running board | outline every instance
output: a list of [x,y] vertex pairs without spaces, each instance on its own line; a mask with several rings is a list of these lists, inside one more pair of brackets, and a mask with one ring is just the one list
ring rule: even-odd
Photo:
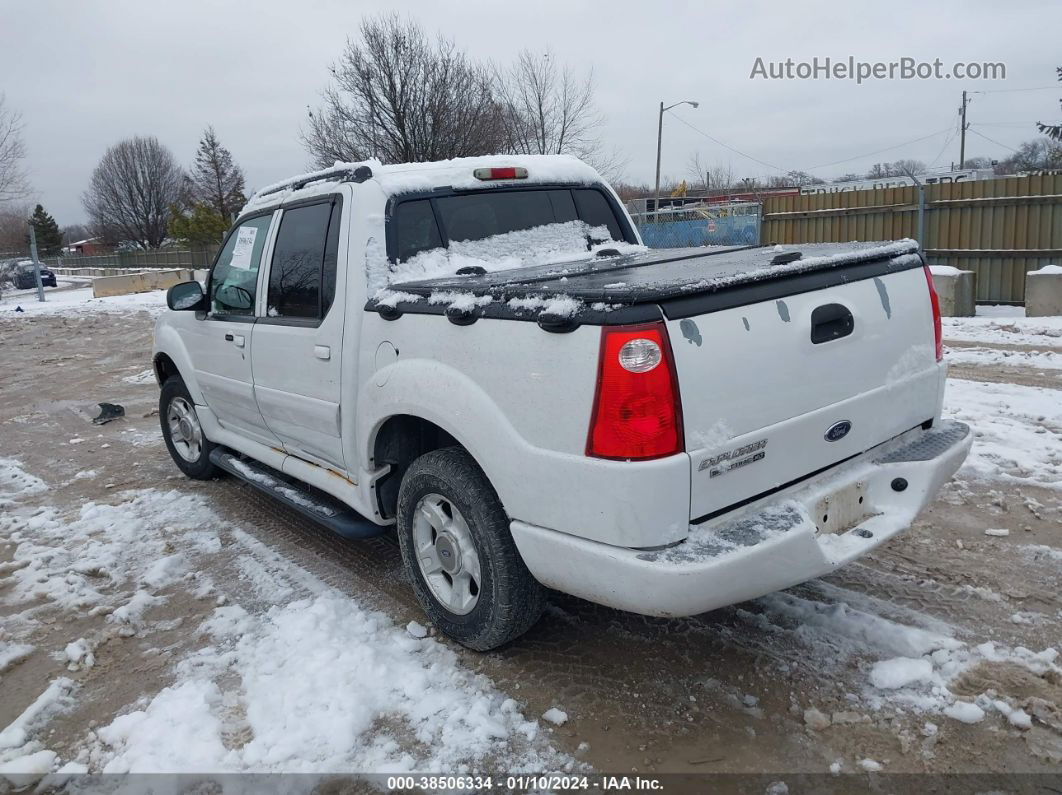
[[275,470],[259,462],[244,458],[223,447],[216,447],[210,454],[210,459],[216,466],[285,504],[289,508],[349,539],[358,539],[372,537],[386,533],[389,528],[371,522],[340,501],[324,494],[312,492],[301,482],[288,480]]

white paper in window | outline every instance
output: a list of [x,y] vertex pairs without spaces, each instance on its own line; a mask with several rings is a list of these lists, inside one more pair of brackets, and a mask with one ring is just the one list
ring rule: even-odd
[[237,236],[230,263],[231,267],[245,270],[250,269],[251,265],[252,255],[257,234],[257,228],[252,226],[241,226],[237,232]]

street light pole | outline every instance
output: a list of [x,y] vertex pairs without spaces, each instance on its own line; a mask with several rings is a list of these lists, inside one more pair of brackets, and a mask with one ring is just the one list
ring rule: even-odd
[[38,252],[35,233],[35,227],[32,221],[29,225],[30,243],[31,257],[33,265],[35,277],[37,293],[39,302],[45,302],[45,297],[40,270],[40,262],[38,256]]
[[662,141],[662,125],[663,113],[668,110],[679,105],[688,104],[695,108],[699,107],[699,102],[695,101],[682,101],[665,107],[662,100],[659,105],[658,126],[658,134],[656,164],[654,196],[654,213],[659,211],[660,191],[660,177],[661,163]]

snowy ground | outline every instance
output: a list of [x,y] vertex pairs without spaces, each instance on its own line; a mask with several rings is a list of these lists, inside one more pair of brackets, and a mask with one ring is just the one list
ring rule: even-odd
[[59,288],[46,288],[46,302],[38,302],[36,290],[5,291],[0,298],[0,317],[10,314],[55,315],[71,316],[77,314],[124,313],[142,310],[157,314],[165,309],[166,290],[156,290],[145,293],[99,298],[94,298],[92,288],[80,286],[76,281],[59,279]]
[[[44,310],[12,314],[6,297],[0,305],[0,344],[5,354],[0,399],[0,772],[11,774],[129,771],[575,770],[710,772],[858,772],[880,765],[886,772],[1052,770],[1062,763],[1062,662],[1058,657],[1062,604],[1062,396],[1043,366],[991,358],[1011,345],[1036,345],[1038,354],[1062,355],[1053,320],[993,316],[947,321],[949,358],[970,342],[989,355],[956,363],[945,410],[975,427],[975,448],[962,471],[909,533],[828,578],[704,616],[673,621],[639,618],[557,595],[541,624],[513,647],[488,655],[471,654],[424,631],[422,615],[400,576],[397,548],[386,540],[347,542],[320,531],[231,479],[197,485],[177,475],[160,441],[148,360],[152,316],[161,306],[161,293],[90,302],[80,289]],[[126,418],[98,428],[86,420],[101,399],[124,404]]]

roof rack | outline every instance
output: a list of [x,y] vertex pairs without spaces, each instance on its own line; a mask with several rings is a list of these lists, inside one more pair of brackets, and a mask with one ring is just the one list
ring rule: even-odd
[[347,164],[301,176],[288,181],[277,183],[257,192],[251,199],[257,199],[286,190],[298,190],[312,183],[323,181],[351,181],[357,183],[365,182],[373,176],[372,169],[367,165],[352,167]]

